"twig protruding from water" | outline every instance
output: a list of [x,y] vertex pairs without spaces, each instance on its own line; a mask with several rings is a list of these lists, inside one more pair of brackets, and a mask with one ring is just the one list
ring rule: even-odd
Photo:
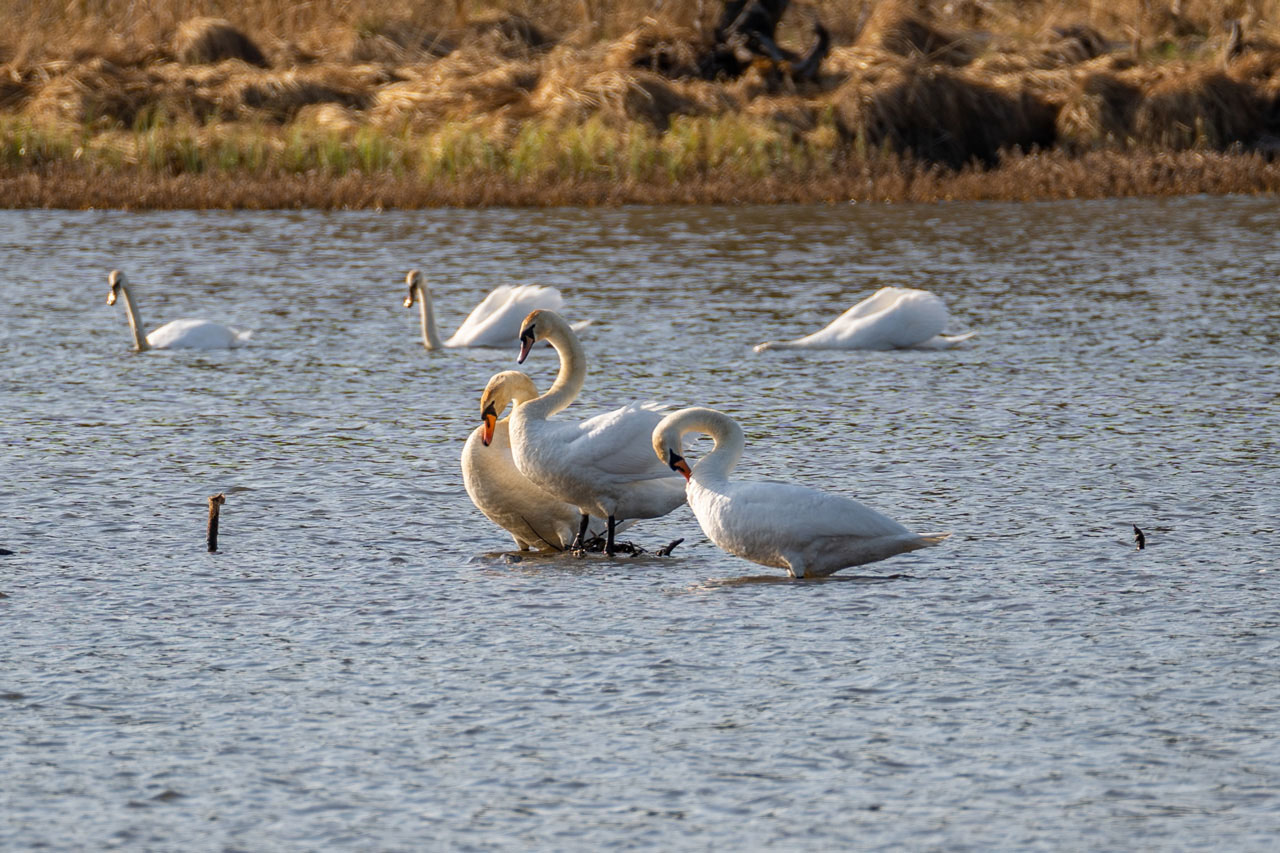
[[219,512],[221,506],[225,501],[225,496],[222,492],[208,498],[209,511],[207,529],[207,548],[209,553],[215,553],[218,549]]

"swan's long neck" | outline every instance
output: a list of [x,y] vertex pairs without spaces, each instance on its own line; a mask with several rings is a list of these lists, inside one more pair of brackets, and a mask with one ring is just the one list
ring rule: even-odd
[[134,340],[135,349],[140,352],[150,349],[144,334],[142,322],[131,298],[130,291],[122,279],[117,286],[120,297],[123,303]]
[[699,460],[692,469],[692,477],[704,480],[725,480],[740,459],[745,445],[744,434],[735,420],[720,412],[708,409],[693,410],[681,425],[681,435],[694,431],[706,433],[712,437],[715,443],[713,449]]
[[419,281],[412,285],[416,291],[420,312],[420,322],[424,347],[430,351],[444,348],[436,322],[431,294],[428,288]]
[[539,397],[523,405],[529,416],[544,419],[564,409],[574,401],[584,385],[586,374],[586,356],[575,334],[568,326],[554,327],[544,339],[556,349],[560,359],[560,367],[556,380],[548,390]]

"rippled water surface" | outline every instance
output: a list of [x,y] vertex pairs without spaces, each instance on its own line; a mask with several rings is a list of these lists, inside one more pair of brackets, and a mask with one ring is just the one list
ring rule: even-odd
[[[0,213],[0,548],[0,695],[0,848],[69,850],[764,849],[1272,849],[1280,830],[1280,421],[1277,200],[1189,199],[1065,204],[367,213]],[[954,530],[946,544],[815,582],[749,582],[780,574],[728,556],[706,541],[687,507],[625,534],[649,549],[685,536],[672,557],[504,559],[511,540],[470,505],[457,462],[488,376],[513,366],[516,350],[425,352],[399,285],[410,265],[428,272],[447,333],[491,286],[516,279],[561,287],[593,363],[577,417],[637,399],[716,406],[740,419],[749,442],[738,477],[793,480],[855,497],[921,531]],[[954,330],[979,332],[964,349],[928,353],[751,353],[751,343],[811,332],[860,297],[887,283],[930,288],[950,303]],[[107,270],[129,272],[147,324],[200,315],[256,331],[241,351],[131,353],[123,311],[105,306]],[[204,551],[205,498],[225,490],[220,554]],[[552,351],[537,349],[525,366],[544,388],[556,369]],[[1131,524],[1146,530],[1148,548],[1134,550]]]

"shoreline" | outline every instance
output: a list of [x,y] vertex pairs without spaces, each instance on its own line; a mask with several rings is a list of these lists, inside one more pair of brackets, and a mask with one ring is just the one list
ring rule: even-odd
[[428,180],[390,173],[260,173],[214,172],[168,174],[141,167],[111,169],[61,162],[30,168],[0,167],[0,209],[243,210],[301,209],[391,209],[661,205],[903,203],[974,201],[1014,202],[1196,195],[1280,195],[1280,161],[1255,153],[1189,152],[1153,153],[1093,152],[1075,157],[1059,152],[1009,155],[992,170],[973,167],[954,172],[922,164],[886,159],[859,162],[821,175],[753,178],[732,172],[710,173],[679,181],[651,181],[574,178],[517,181],[493,174],[450,180]]

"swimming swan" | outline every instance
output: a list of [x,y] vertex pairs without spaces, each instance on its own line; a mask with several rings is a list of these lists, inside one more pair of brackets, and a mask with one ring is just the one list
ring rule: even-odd
[[501,285],[488,294],[471,312],[452,336],[442,343],[435,316],[431,294],[419,270],[409,270],[406,276],[408,292],[403,304],[408,309],[418,304],[424,348],[430,351],[443,348],[508,346],[519,334],[522,319],[531,311],[538,308],[561,309],[564,299],[555,287],[536,285]]
[[[792,578],[826,577],[842,568],[872,562],[939,543],[951,534],[916,535],[897,522],[851,499],[796,485],[772,482],[731,482],[727,477],[741,456],[744,445],[743,431],[733,419],[714,409],[695,407],[669,413],[653,431],[652,448],[657,457],[687,478],[688,501],[704,533],[724,551],[766,566],[785,569]],[[691,469],[682,456],[682,436],[697,431],[713,437],[715,446]]]
[[140,352],[150,349],[216,349],[242,346],[249,338],[252,332],[236,330],[210,321],[192,319],[180,319],[164,324],[143,337],[142,333],[143,325],[135,305],[132,300],[125,276],[120,270],[112,270],[109,275],[110,290],[106,301],[109,306],[122,298],[133,337],[135,349]]
[[682,480],[652,458],[649,448],[652,431],[662,417],[662,406],[656,403],[632,404],[579,423],[552,422],[548,418],[568,406],[579,394],[586,376],[585,354],[575,333],[566,321],[553,311],[537,310],[528,315],[519,334],[521,346],[518,362],[522,363],[538,341],[548,341],[560,355],[560,368],[553,386],[539,397],[516,406],[510,418],[510,438],[515,465],[534,483],[564,501],[577,506],[581,512],[578,542],[584,537],[589,515],[607,518],[606,553],[615,554],[614,535],[621,520],[661,517],[685,502]]
[[823,329],[795,340],[763,342],[753,348],[757,352],[780,348],[856,350],[884,350],[901,348],[946,349],[968,339],[975,333],[952,336],[942,334],[949,320],[949,312],[943,300],[931,292],[910,288],[886,287],[847,310]]
[[[490,520],[510,533],[519,550],[565,549],[570,545],[580,520],[580,513],[574,505],[560,501],[535,485],[517,469],[513,460],[509,436],[509,418],[498,418],[510,404],[519,404],[538,396],[538,392],[528,375],[517,371],[505,371],[492,376],[481,397],[482,425],[473,430],[462,449],[461,464],[464,486],[473,503]],[[606,521],[593,517],[589,526],[589,537],[600,536],[606,530]]]

